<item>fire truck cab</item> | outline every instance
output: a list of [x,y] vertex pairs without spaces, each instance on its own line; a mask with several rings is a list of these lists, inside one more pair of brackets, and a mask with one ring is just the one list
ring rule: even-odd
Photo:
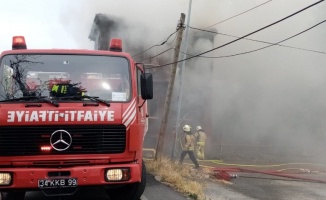
[[12,50],[2,52],[0,58],[0,191],[2,200],[23,200],[27,191],[41,191],[46,196],[55,196],[59,197],[73,195],[80,189],[91,187],[100,187],[106,190],[110,199],[129,200],[138,200],[144,191],[146,183],[146,168],[142,158],[142,150],[143,140],[148,128],[147,111],[147,100],[153,98],[153,84],[152,75],[145,72],[144,66],[139,63],[135,63],[129,54],[122,52],[122,43],[120,39],[113,38],[108,51],[90,50],[68,50],[50,49],[44,50],[28,49],[23,36],[15,36],[13,40]]

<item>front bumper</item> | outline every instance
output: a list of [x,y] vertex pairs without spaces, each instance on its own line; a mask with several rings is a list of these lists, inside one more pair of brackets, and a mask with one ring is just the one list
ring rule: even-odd
[[[100,165],[90,166],[84,166],[68,167],[59,169],[55,168],[0,168],[0,172],[9,172],[13,174],[13,180],[11,185],[7,186],[0,186],[0,190],[3,189],[38,189],[38,180],[42,179],[46,179],[69,178],[78,178],[78,187],[91,186],[118,184],[133,183],[141,181],[141,164],[135,163],[130,163],[128,164]],[[127,181],[123,181],[109,182],[105,181],[105,170],[111,168],[130,168],[130,179]],[[62,172],[62,175],[70,171],[69,176],[61,176],[49,177],[49,172]]]

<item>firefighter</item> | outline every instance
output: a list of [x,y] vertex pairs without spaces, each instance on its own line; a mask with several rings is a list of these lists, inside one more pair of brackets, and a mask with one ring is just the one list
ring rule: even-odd
[[203,160],[204,160],[205,144],[206,138],[206,134],[203,130],[201,126],[197,126],[196,128],[197,132],[195,134],[196,142],[197,140],[196,152],[198,159]]
[[183,148],[183,150],[180,157],[179,164],[182,164],[185,156],[188,154],[190,158],[195,165],[195,168],[198,169],[199,167],[199,165],[195,157],[194,152],[195,142],[195,138],[191,131],[191,127],[189,125],[185,125],[183,128],[184,132],[184,140],[185,144]]

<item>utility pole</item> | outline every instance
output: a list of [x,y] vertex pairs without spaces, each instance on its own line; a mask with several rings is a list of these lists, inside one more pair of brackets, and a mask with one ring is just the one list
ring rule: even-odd
[[[177,106],[177,115],[176,126],[174,132],[173,143],[172,154],[171,156],[173,162],[175,158],[176,146],[177,146],[178,134],[182,120],[180,118],[181,112],[181,108],[183,89],[183,79],[185,71],[185,65],[186,61],[182,61],[182,66],[180,70],[179,92],[177,93],[179,94]],[[192,0],[189,0],[189,6],[187,20],[187,24],[185,36],[185,41],[183,45],[183,52],[186,53],[187,53],[188,40],[188,35],[190,20],[191,10],[192,4]],[[183,59],[186,59],[187,54],[183,54]]]
[[172,70],[170,78],[168,85],[166,97],[165,101],[163,114],[161,124],[159,135],[158,142],[156,150],[155,160],[161,160],[163,152],[164,141],[164,137],[167,124],[171,101],[172,97],[173,89],[175,78],[177,67],[177,63],[179,56],[180,49],[182,40],[184,22],[185,20],[185,15],[186,14],[182,13],[181,14],[180,20],[177,27],[178,33],[177,31],[177,36],[174,54],[174,59],[173,57],[174,62],[172,65]]

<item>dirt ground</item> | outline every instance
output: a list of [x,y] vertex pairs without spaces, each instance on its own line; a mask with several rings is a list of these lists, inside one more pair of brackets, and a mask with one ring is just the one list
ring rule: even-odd
[[[200,170],[191,170],[190,179],[197,181],[201,183],[207,200],[258,200],[262,199],[267,200],[282,200],[309,199],[315,200],[322,199],[326,199],[326,164],[316,162],[309,157],[293,157],[289,159],[280,160],[276,157],[242,157],[226,156],[224,157],[218,157],[211,160],[199,161],[201,168]],[[232,175],[237,175],[237,178],[233,178],[229,181],[217,178],[213,172],[213,168],[226,169],[242,169],[253,170],[253,172],[228,172]],[[286,176],[296,176],[298,179],[289,178],[273,175],[265,174],[269,172],[276,172]],[[183,165],[188,167],[193,165],[187,157]],[[319,183],[312,180],[320,180],[324,183]],[[264,173],[255,173],[260,171]]]

